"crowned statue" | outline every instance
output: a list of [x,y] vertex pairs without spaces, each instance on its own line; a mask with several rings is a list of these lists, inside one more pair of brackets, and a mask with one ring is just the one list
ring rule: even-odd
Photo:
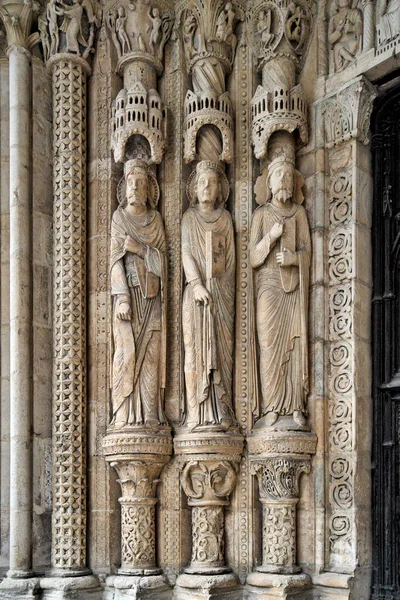
[[218,163],[213,161],[200,161],[189,178],[187,189],[190,205],[182,219],[182,257],[186,283],[183,300],[184,365],[186,388],[186,403],[184,425],[191,430],[207,429],[225,431],[235,424],[232,402],[233,337],[235,288],[235,251],[233,226],[230,214],[224,207],[229,194],[229,183]]
[[308,339],[307,335],[309,276],[311,250],[310,233],[306,212],[302,204],[303,199],[302,188],[305,181],[294,165],[294,150],[285,145],[271,149],[272,160],[256,183],[257,201],[260,205],[253,215],[250,242],[250,260],[255,273],[256,311],[256,324],[260,361],[260,374],[262,398],[261,405],[261,417],[255,426],[272,427],[280,417],[288,417],[295,427],[306,425],[305,408],[308,390]]
[[112,378],[112,415],[111,426],[117,429],[128,426],[156,427],[165,422],[162,404],[165,385],[166,324],[165,313],[166,259],[166,246],[164,228],[160,213],[156,209],[159,193],[157,181],[144,161],[136,159],[125,162],[124,177],[119,187],[119,205],[113,215],[111,233],[111,291],[113,298],[113,345]]

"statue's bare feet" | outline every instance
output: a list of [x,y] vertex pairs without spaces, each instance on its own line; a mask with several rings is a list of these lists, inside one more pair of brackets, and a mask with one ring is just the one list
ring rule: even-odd
[[277,412],[270,412],[266,414],[264,418],[264,422],[266,427],[270,427],[275,424],[279,416]]
[[304,415],[301,411],[296,410],[296,411],[293,412],[293,419],[297,424],[301,426],[305,426],[306,424],[306,419]]

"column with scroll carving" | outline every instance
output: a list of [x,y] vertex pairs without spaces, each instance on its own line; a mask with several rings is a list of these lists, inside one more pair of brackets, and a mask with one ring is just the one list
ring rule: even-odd
[[330,572],[353,574],[357,570],[353,585],[359,595],[368,594],[369,568],[369,538],[364,526],[368,521],[370,501],[370,433],[363,420],[363,415],[370,414],[370,317],[366,307],[370,306],[371,281],[370,264],[371,242],[370,238],[372,194],[368,135],[370,114],[376,93],[369,81],[361,77],[321,102],[321,121],[324,125],[325,143],[329,157],[329,221],[328,225],[329,301],[329,362],[327,375],[329,384],[328,437],[329,501],[327,518],[328,546],[326,570]]
[[260,384],[259,414],[247,439],[251,470],[258,478],[260,499],[262,506],[262,562],[247,578],[248,597],[268,599],[277,596],[284,598],[301,593],[311,585],[311,578],[297,566],[297,533],[296,506],[299,500],[299,479],[302,472],[310,472],[311,458],[316,449],[316,437],[307,421],[308,371],[308,305],[311,252],[310,231],[306,212],[302,204],[304,179],[296,167],[296,149],[308,142],[307,106],[301,85],[296,82],[304,60],[314,21],[308,2],[300,0],[289,4],[262,0],[255,4],[252,16],[253,42],[257,67],[262,74],[262,83],[256,90],[252,102],[252,139],[255,157],[259,159],[261,173],[255,185],[257,209],[252,218],[250,244],[250,263],[253,268],[255,291],[256,331],[258,346],[257,370]]
[[106,583],[106,599],[134,596],[138,598],[170,598],[171,590],[157,565],[156,552],[156,489],[162,469],[168,463],[172,449],[171,430],[164,415],[164,395],[166,383],[167,339],[167,274],[166,261],[167,251],[163,221],[157,209],[160,191],[156,175],[156,166],[162,162],[166,147],[167,110],[157,89],[158,79],[163,70],[164,47],[170,35],[173,23],[173,13],[168,2],[163,1],[152,3],[142,0],[134,4],[127,0],[107,9],[104,16],[109,37],[118,56],[117,71],[123,80],[123,87],[112,104],[112,146],[115,163],[124,163],[124,174],[118,187],[117,198],[119,205],[112,216],[111,233],[110,272],[112,315],[111,418],[102,444],[106,460],[117,472],[122,494],[119,500],[121,508],[121,565],[116,575],[108,576]]
[[226,88],[226,78],[231,72],[236,53],[237,42],[236,25],[245,18],[242,8],[237,4],[220,0],[195,1],[186,4],[177,19],[192,89],[188,90],[185,100],[184,141],[184,161],[196,165],[187,181],[188,209],[182,218],[182,261],[186,284],[182,304],[182,322],[184,347],[185,402],[182,421],[174,439],[174,448],[182,467],[181,483],[192,509],[192,560],[177,581],[176,596],[188,598],[205,594],[209,597],[236,597],[237,578],[226,563],[224,549],[225,524],[224,509],[236,484],[236,473],[243,447],[243,438],[240,433],[233,406],[233,363],[235,292],[235,245],[232,218],[225,205],[231,192],[224,165],[234,158],[234,119],[231,99]]
[[[100,23],[101,13],[99,5],[94,0],[83,5],[78,4],[58,6],[51,2],[40,17],[42,24],[41,38],[44,57],[52,73],[53,113],[54,262],[53,431],[53,511],[52,534],[52,571],[41,582],[44,598],[67,597],[73,591],[77,598],[98,598],[102,592],[99,583],[87,567],[86,544],[87,526],[86,429],[87,423],[86,366],[86,143],[87,77],[91,70],[88,60],[93,43],[96,29]],[[84,38],[79,31],[85,31]]]

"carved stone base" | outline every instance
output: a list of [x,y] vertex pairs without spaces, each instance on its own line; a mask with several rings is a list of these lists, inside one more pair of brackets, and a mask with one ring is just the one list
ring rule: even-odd
[[308,600],[310,596],[308,591],[312,584],[310,576],[304,573],[288,575],[272,574],[254,572],[249,575],[247,579],[247,584],[244,591],[244,599],[249,600],[273,600],[277,598],[284,599]]
[[106,585],[103,598],[105,600],[172,600],[172,589],[166,582],[162,575],[154,575],[138,577],[116,575],[118,576],[111,576],[106,579]]
[[102,600],[103,589],[100,584],[98,578],[93,575],[88,575],[79,577],[46,577],[40,581],[40,586],[43,591],[41,597],[42,600]]
[[119,477],[118,481],[121,485],[122,495],[119,499],[121,507],[121,566],[117,573],[125,580],[136,582],[132,584],[135,589],[143,577],[152,576],[158,576],[161,572],[156,563],[156,533],[155,529],[156,515],[155,506],[157,502],[156,489],[161,471],[168,461],[172,448],[172,444],[169,428],[159,428],[153,432],[138,428],[125,428],[117,431],[111,430],[103,440],[103,448],[106,459],[116,471]]
[[242,600],[243,591],[239,584],[237,577],[232,573],[227,574],[213,575],[195,575],[183,574],[178,577],[174,591],[174,600]]
[[39,598],[39,579],[35,578],[16,578],[6,577],[0,584],[0,600],[16,600],[35,599]]

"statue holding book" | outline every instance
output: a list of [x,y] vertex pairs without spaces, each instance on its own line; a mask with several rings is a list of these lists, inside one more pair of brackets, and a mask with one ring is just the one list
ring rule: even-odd
[[224,173],[217,163],[212,161],[201,161],[189,179],[187,189],[191,206],[184,214],[182,222],[182,257],[186,283],[183,300],[183,329],[185,356],[184,365],[186,389],[186,401],[184,424],[191,430],[227,430],[235,421],[232,405],[232,381],[235,280],[235,251],[232,218],[224,206],[229,194],[229,184]]

